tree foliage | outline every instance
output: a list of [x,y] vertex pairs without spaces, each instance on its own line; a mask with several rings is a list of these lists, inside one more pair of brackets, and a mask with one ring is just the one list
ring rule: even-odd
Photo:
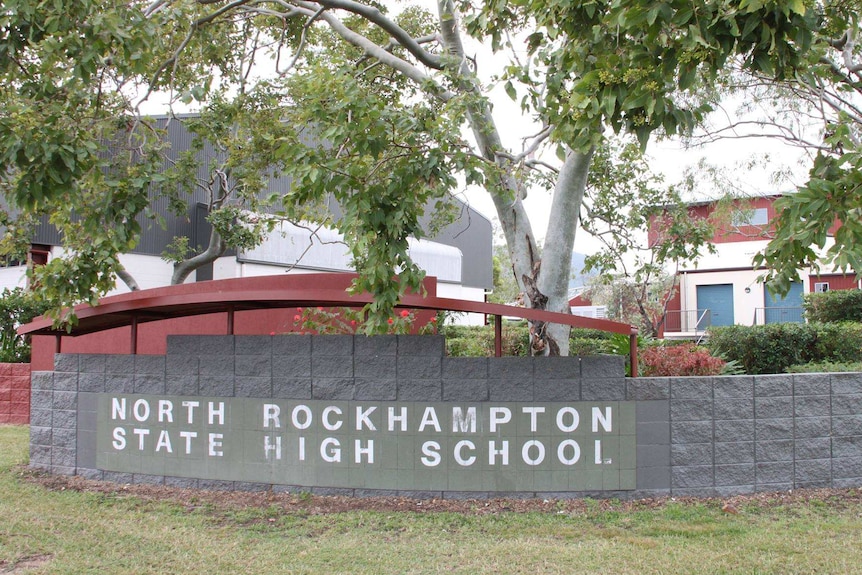
[[[694,89],[710,81],[733,60],[746,69],[778,78],[790,77],[804,64],[815,24],[815,10],[800,0],[675,0],[659,3],[643,0],[485,2],[439,0],[436,16],[412,7],[390,13],[382,4],[349,0],[292,1],[288,0],[152,0],[148,2],[9,0],[0,13],[0,157],[6,167],[2,184],[13,208],[25,215],[48,214],[65,236],[70,256],[40,272],[45,292],[62,305],[93,300],[113,283],[118,254],[134,246],[140,230],[135,218],[146,209],[146,187],[161,176],[157,137],[138,116],[140,101],[166,93],[170,100],[208,104],[225,93],[276,94],[284,106],[278,120],[291,128],[263,141],[273,160],[295,183],[284,209],[287,218],[324,193],[335,193],[344,213],[338,225],[350,245],[360,279],[354,288],[373,291],[372,317],[382,322],[405,289],[418,287],[421,274],[406,254],[406,236],[418,234],[417,214],[457,186],[456,174],[491,193],[509,250],[514,274],[531,307],[565,312],[575,231],[593,158],[609,130],[634,134],[643,146],[654,131],[673,135],[690,129],[708,108]],[[501,81],[540,127],[517,149],[504,145],[487,87],[464,49],[464,29],[481,41],[489,37],[496,49],[519,47],[520,38],[527,38],[527,57],[514,53]],[[538,170],[552,187],[552,218],[541,250],[521,200]],[[534,353],[565,353],[568,339],[562,327],[533,325]],[[549,147],[558,154],[556,166],[536,156]],[[122,154],[105,154],[109,142],[120,139]],[[472,141],[461,138],[463,127],[470,127]]]

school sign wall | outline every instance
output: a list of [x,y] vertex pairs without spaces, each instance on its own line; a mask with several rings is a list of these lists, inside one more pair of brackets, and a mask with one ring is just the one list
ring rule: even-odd
[[31,466],[52,472],[127,483],[152,483],[195,488],[255,490],[304,490],[326,494],[437,497],[642,497],[672,495],[710,496],[792,488],[862,486],[862,374],[815,374],[689,378],[625,378],[622,356],[551,358],[446,358],[443,339],[436,336],[169,336],[166,356],[57,354],[54,372],[33,372],[31,399]]

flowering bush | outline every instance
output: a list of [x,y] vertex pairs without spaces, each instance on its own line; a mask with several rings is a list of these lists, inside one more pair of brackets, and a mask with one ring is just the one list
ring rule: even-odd
[[711,356],[706,349],[690,344],[661,347],[644,348],[640,355],[641,376],[696,376],[717,375],[721,373],[726,363],[722,359]]

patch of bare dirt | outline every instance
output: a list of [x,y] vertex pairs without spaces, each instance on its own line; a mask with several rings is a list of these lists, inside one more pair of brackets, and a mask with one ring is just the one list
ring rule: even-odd
[[22,475],[29,481],[52,491],[70,490],[114,496],[133,496],[145,501],[161,501],[175,503],[191,510],[206,507],[215,510],[232,510],[251,507],[262,508],[277,506],[288,512],[302,512],[315,515],[353,511],[366,511],[452,512],[476,515],[507,513],[544,512],[582,514],[605,510],[632,511],[660,508],[670,504],[703,504],[717,507],[728,513],[736,513],[743,509],[762,508],[807,504],[815,502],[838,508],[862,503],[862,489],[805,489],[718,498],[671,497],[622,501],[615,499],[590,500],[578,499],[512,499],[506,498],[484,499],[418,499],[406,497],[357,497],[313,495],[305,492],[291,493],[194,490],[154,485],[126,484],[89,480],[74,476],[58,476],[27,470]]
[[0,574],[5,575],[18,575],[23,574],[30,570],[42,567],[48,563],[52,557],[51,555],[36,555],[21,558],[11,562],[6,562],[0,561]]

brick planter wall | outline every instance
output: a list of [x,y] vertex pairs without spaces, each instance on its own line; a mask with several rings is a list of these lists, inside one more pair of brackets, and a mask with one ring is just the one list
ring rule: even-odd
[[0,363],[0,423],[27,424],[30,420],[30,363]]

